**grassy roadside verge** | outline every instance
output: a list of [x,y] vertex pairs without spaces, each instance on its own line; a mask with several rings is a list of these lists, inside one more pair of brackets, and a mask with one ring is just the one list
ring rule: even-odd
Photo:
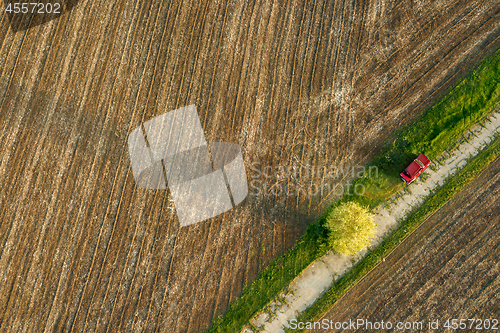
[[[310,322],[316,320],[331,308],[334,303],[339,299],[362,278],[377,265],[385,257],[391,252],[423,222],[433,213],[440,208],[467,185],[470,183],[500,155],[500,141],[497,136],[494,142],[475,157],[455,176],[440,189],[426,200],[423,205],[412,214],[401,224],[399,228],[384,240],[378,247],[368,254],[349,272],[341,278],[317,301],[297,319],[301,322]],[[304,330],[292,330],[295,332]],[[287,331],[292,332],[289,328]]]
[[[399,172],[414,158],[423,151],[431,160],[453,145],[462,134],[488,114],[500,101],[500,50],[485,60],[459,83],[443,98],[433,106],[415,123],[403,130],[396,140],[386,147],[368,166],[375,166],[379,171],[375,177],[365,176],[356,180],[351,188],[358,184],[362,184],[367,191],[362,195],[347,193],[337,202],[332,205],[326,213],[341,202],[354,201],[373,209],[402,188],[404,184],[399,179]],[[276,259],[260,273],[256,280],[245,289],[240,297],[229,308],[225,315],[215,320],[208,332],[238,332],[259,311],[286,289],[294,278],[304,269],[315,260],[327,253],[328,249],[326,244],[327,234],[323,227],[324,217],[309,226],[306,232],[291,250]]]

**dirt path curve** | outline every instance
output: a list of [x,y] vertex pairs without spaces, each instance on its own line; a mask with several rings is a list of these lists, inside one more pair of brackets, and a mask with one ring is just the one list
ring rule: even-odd
[[[372,247],[376,247],[386,235],[396,228],[400,220],[404,219],[411,211],[421,205],[427,195],[444,183],[447,178],[454,175],[467,164],[468,159],[476,155],[489,144],[500,129],[500,112],[496,112],[485,121],[484,126],[476,125],[464,136],[465,140],[454,152],[446,152],[436,159],[431,165],[412,186],[398,193],[389,203],[377,209],[374,220],[377,226],[377,232],[375,237],[372,241]],[[364,257],[365,251],[356,256],[347,256],[336,254],[332,252],[314,262],[307,268],[292,282],[286,295],[282,295],[279,301],[270,303],[264,312],[258,314],[250,322],[256,328],[245,327],[241,333],[260,332],[284,332],[283,328],[288,326],[288,322],[293,319],[311,305],[341,276],[345,273]]]

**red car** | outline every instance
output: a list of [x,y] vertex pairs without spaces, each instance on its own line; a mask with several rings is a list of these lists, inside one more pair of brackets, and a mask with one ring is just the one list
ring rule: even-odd
[[404,181],[408,184],[412,183],[423,171],[426,167],[428,167],[431,161],[423,154],[420,154],[400,175],[403,181]]

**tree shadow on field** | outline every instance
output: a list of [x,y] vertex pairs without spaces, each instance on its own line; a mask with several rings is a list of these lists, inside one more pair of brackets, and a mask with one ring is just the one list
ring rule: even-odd
[[14,32],[23,31],[48,22],[59,17],[65,13],[69,12],[80,0],[4,0],[2,11],[6,11],[12,29]]

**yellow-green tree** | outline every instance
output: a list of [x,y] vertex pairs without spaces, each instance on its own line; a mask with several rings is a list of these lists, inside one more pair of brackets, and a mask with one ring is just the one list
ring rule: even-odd
[[356,253],[367,248],[370,243],[370,239],[375,235],[376,229],[373,220],[373,215],[365,208],[354,202],[346,202],[333,209],[326,217],[326,227],[329,231],[329,243],[332,248],[339,253],[347,255]]

